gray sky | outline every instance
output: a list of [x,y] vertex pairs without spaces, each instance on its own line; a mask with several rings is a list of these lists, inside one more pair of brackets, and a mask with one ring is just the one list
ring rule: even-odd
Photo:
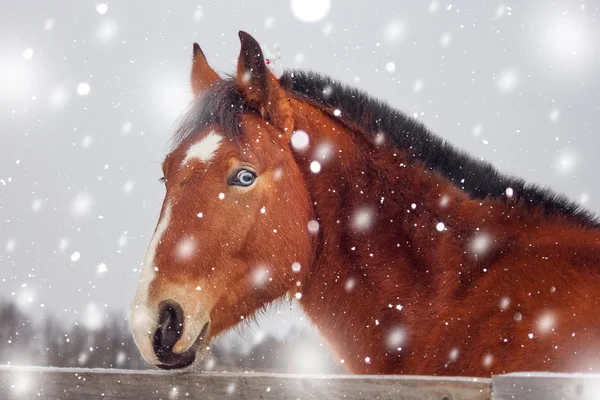
[[[232,72],[239,51],[238,30],[245,29],[270,48],[278,42],[283,57],[277,62],[285,67],[312,69],[361,88],[425,122],[431,130],[478,157],[488,160],[500,169],[565,193],[597,213],[600,209],[600,186],[598,182],[600,138],[600,37],[598,2],[540,1],[505,3],[494,1],[330,1],[310,0],[295,8],[293,1],[234,2],[124,1],[105,3],[98,1],[4,1],[0,23],[0,296],[15,300],[36,318],[49,310],[67,321],[81,321],[92,327],[100,323],[103,308],[127,309],[134,294],[140,266],[157,218],[165,190],[158,180],[171,126],[190,98],[188,82],[193,41],[198,41],[212,66],[219,72]],[[266,332],[285,332],[301,318],[285,306],[262,325]]]

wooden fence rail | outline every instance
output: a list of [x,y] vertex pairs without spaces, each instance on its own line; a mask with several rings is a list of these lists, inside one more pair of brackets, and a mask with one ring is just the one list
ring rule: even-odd
[[583,375],[528,373],[497,375],[491,379],[473,378],[406,376],[295,375],[291,374],[235,373],[205,373],[92,369],[67,369],[57,368],[0,366],[0,399],[20,399],[215,399],[331,399],[468,400],[596,400],[600,399],[600,375]]

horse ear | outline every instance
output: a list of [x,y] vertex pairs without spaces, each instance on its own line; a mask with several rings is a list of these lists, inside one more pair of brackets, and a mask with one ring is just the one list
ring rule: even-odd
[[241,51],[238,59],[237,76],[237,85],[249,105],[259,111],[262,117],[268,120],[276,127],[286,133],[286,136],[291,135],[293,128],[293,122],[291,108],[287,94],[280,85],[277,79],[266,66],[260,45],[253,37],[244,31],[240,31],[239,36],[241,44]]
[[220,80],[219,76],[208,64],[205,56],[198,43],[193,43],[193,61],[191,73],[191,84],[193,93],[195,97],[199,96],[202,92],[211,86],[211,85]]

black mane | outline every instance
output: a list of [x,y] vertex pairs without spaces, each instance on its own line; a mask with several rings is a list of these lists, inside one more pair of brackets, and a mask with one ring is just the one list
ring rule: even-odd
[[401,112],[355,88],[343,85],[328,77],[315,73],[299,71],[287,71],[281,79],[282,85],[296,94],[305,97],[326,107],[340,110],[344,119],[348,120],[362,127],[364,131],[375,135],[381,131],[397,147],[406,151],[414,157],[424,163],[426,167],[439,173],[474,198],[483,199],[487,197],[507,200],[506,189],[510,187],[514,192],[514,198],[539,207],[549,216],[560,216],[586,227],[600,228],[600,223],[596,216],[565,196],[531,184],[526,184],[522,179],[500,173],[489,163],[475,159],[463,151],[458,150],[451,144],[428,131],[424,125]]
[[230,140],[236,141],[242,133],[241,124],[241,115],[245,112],[253,112],[245,104],[242,96],[237,89],[235,80],[231,77],[218,81],[214,84],[201,96],[193,101],[186,112],[177,123],[171,139],[172,143],[172,148],[176,148],[183,142],[196,135],[199,129],[207,125],[216,124],[220,126],[223,131],[222,133],[227,135]]
[[[539,208],[548,216],[565,218],[584,227],[600,229],[600,222],[596,216],[565,196],[535,185],[525,183],[522,179],[500,173],[490,163],[478,160],[427,130],[425,126],[416,120],[359,90],[342,84],[328,77],[316,73],[294,70],[285,72],[280,79],[282,86],[293,94],[329,109],[339,109],[342,113],[342,118],[362,128],[364,132],[375,135],[381,132],[398,148],[406,151],[432,171],[436,171],[472,197],[477,199],[496,198],[507,201],[506,191],[509,187],[513,189],[515,199]],[[200,127],[212,123],[218,123],[234,141],[241,135],[241,112],[256,112],[247,107],[232,78],[219,81],[194,103],[182,120],[174,137],[176,144],[182,142]]]

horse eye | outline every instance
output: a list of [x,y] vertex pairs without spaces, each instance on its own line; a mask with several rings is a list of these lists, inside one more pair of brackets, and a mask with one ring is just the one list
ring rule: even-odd
[[237,172],[230,180],[229,184],[231,185],[242,186],[247,187],[253,184],[256,178],[256,174],[252,171],[243,169]]

